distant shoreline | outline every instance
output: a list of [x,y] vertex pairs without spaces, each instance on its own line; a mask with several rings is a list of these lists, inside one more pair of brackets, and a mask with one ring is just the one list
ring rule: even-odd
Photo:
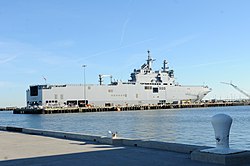
[[18,109],[18,107],[7,107],[5,108],[0,108],[0,111],[12,111],[16,109]]

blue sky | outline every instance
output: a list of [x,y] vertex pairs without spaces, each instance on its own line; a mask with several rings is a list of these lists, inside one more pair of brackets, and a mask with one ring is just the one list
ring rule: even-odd
[[250,64],[250,1],[244,0],[187,0],[118,0],[45,0],[41,1],[23,0],[1,0],[0,5],[0,85],[0,107],[13,106],[25,106],[25,92],[29,85],[38,84],[44,84],[44,76],[48,84],[83,83],[83,70],[82,65],[86,64],[86,83],[98,84],[98,74],[111,74],[116,79],[125,81],[129,79],[130,75],[134,68],[139,68],[145,61],[147,57],[147,49],[151,50],[152,57],[156,59],[154,69],[160,69],[163,60],[167,59],[174,70],[178,82],[183,85],[207,85],[214,90],[206,97],[207,99],[216,98],[246,98],[230,86],[219,83],[222,81],[229,82],[231,81],[250,94],[249,78]]

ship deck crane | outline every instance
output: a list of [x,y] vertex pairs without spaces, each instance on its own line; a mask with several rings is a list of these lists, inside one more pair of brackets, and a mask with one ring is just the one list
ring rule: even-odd
[[250,100],[250,95],[239,88],[237,88],[239,87],[235,85],[231,82],[229,83],[225,82],[221,82],[222,84],[226,84],[231,86],[237,90],[241,93],[248,97]]
[[112,75],[104,75],[100,74],[99,77],[99,83],[101,86],[103,82],[103,78],[106,77],[110,77],[110,81],[112,84]]

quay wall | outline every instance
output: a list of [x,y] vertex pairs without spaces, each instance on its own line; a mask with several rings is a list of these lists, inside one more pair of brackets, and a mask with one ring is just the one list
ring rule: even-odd
[[115,138],[109,137],[90,135],[79,134],[79,133],[64,132],[45,130],[26,128],[15,127],[9,126],[0,126],[0,130],[4,131],[13,132],[19,132],[17,133],[36,135],[51,137],[63,139],[82,141],[89,141],[93,143],[108,144],[115,146],[128,146],[145,148],[161,150],[189,154],[191,160],[199,161],[209,163],[227,165],[250,165],[250,151],[243,151],[239,153],[227,154],[221,154],[205,153],[200,150],[211,148],[212,147],[183,144],[171,143],[154,141],[150,141],[135,139],[120,138],[120,137]]
[[216,107],[233,106],[250,105],[250,103],[242,102],[217,102],[215,103],[200,103],[180,104],[174,104],[156,105],[152,105],[132,106],[125,106],[105,107],[70,107],[50,108],[36,109],[18,108],[13,110],[14,115],[15,114],[47,114],[62,113],[66,113],[95,112],[117,111],[124,111],[141,110],[145,110],[164,109],[171,109],[188,108],[192,108],[211,107]]
[[25,128],[6,126],[0,126],[0,130],[5,131],[13,132],[17,132],[27,134],[44,136],[65,139],[83,141],[89,141],[97,143],[108,144],[116,146],[126,146],[141,147],[146,148],[163,150],[189,154],[195,150],[209,148],[205,146],[190,145],[184,144],[171,143],[155,141],[148,141],[140,139],[136,139],[122,138],[119,137],[115,138],[105,136],[91,135],[82,134],[69,132],[63,132],[47,130],[33,129],[29,128]]

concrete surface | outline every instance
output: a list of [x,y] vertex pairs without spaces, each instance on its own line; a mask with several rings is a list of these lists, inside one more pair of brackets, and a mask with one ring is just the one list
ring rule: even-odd
[[174,166],[178,165],[193,166],[215,166],[218,164],[210,164],[197,161],[192,161],[190,158],[190,154],[181,153],[152,149],[136,147],[116,146],[101,144],[96,144],[92,142],[75,141],[63,139],[55,138],[11,132],[0,131],[0,166],[19,166],[23,165],[28,166],[32,165],[39,166],[44,165],[55,166],[82,165],[89,166],[87,165],[96,166],[100,165],[105,166],[130,166],[139,165],[148,166],[146,165],[154,166],[161,165]]
[[204,152],[202,152],[198,150],[191,153],[191,158],[192,160],[201,161],[208,163],[213,163],[227,165],[233,165],[237,166],[246,165],[250,165],[250,153],[249,151],[245,151],[237,153],[227,154],[219,154]]
[[28,134],[45,136],[50,137],[67,139],[71,140],[84,141],[90,141],[103,144],[106,144],[118,146],[127,146],[140,147],[154,149],[160,150],[171,151],[179,153],[185,153],[189,154],[192,152],[197,150],[210,148],[212,147],[202,146],[192,145],[175,143],[161,142],[157,141],[153,141],[138,139],[133,139],[118,137],[116,139],[112,139],[109,137],[100,136],[94,135],[89,135],[78,133],[66,132],[58,131],[46,130],[38,129],[24,128],[9,126],[0,126],[0,130],[7,131],[18,132]]

